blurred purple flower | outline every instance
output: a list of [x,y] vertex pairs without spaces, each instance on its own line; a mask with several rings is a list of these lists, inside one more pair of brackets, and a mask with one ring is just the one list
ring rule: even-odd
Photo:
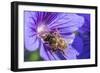
[[[76,59],[76,58],[79,54],[79,53],[74,47],[73,48],[71,44],[73,43],[75,36],[75,31],[77,31],[84,23],[84,19],[83,17],[76,14],[61,13],[51,12],[39,12],[25,11],[25,46],[26,50],[30,51],[34,51],[38,49],[39,49],[40,55],[44,60],[61,60]],[[46,33],[48,33],[52,31],[56,32],[55,30],[56,28],[59,32],[59,33],[64,40],[68,42],[67,43],[68,46],[63,50],[65,54],[64,54],[59,50],[55,51],[57,52],[52,52],[50,47],[47,45],[46,45],[44,40],[43,37],[40,37]]]

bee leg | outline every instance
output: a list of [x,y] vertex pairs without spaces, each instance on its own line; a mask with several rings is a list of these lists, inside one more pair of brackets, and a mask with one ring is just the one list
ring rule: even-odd
[[65,56],[65,53],[62,49],[62,52]]
[[56,51],[56,49],[53,49],[52,47],[51,52],[55,53]]
[[61,50],[62,54],[66,56],[66,55],[64,51],[65,50]]

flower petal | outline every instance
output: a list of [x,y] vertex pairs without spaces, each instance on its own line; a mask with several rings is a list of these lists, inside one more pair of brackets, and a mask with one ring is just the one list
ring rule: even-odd
[[77,30],[79,29],[77,28],[79,28],[83,25],[84,21],[84,18],[83,17],[76,14],[70,14],[64,13],[60,13],[56,19],[52,22],[51,23],[50,25],[49,23],[49,28],[54,29],[56,28],[59,29],[60,32],[66,33],[73,32]]
[[40,54],[40,55],[43,59],[47,61],[50,60],[59,60],[58,56],[54,53],[50,51],[50,48],[45,45],[46,44],[41,43]]
[[75,49],[70,45],[69,44],[68,49],[67,47],[64,51],[66,56],[65,56],[68,60],[75,59],[76,59],[79,54],[76,49]]
[[51,12],[37,12],[37,17],[39,26],[41,24],[49,25],[47,24],[51,23],[57,16],[57,13]]
[[25,11],[25,24],[24,29],[25,33],[24,31],[25,35],[24,33],[25,39],[25,48],[29,51],[33,51],[37,49],[38,47],[39,49],[39,40],[36,35],[36,27],[35,29],[36,24],[35,23],[31,17],[34,16],[35,18],[35,12],[31,12]]
[[67,44],[72,44],[75,38],[75,34],[74,33],[70,35],[65,36],[67,35],[61,35],[65,40]]
[[[83,37],[84,35],[80,34],[80,35],[76,35],[75,39],[74,39],[74,42],[72,44],[73,47],[76,48],[76,49],[81,54],[85,49],[82,48],[87,46],[86,45],[84,46],[84,43],[83,40],[84,40]],[[88,41],[86,41],[86,44]],[[81,36],[80,35],[81,35]],[[81,37],[82,36],[82,37]],[[86,48],[87,49],[87,48]]]
[[35,27],[37,26],[37,21],[36,12],[26,11],[24,12],[25,20],[25,27],[32,27],[36,29]]
[[42,43],[41,42],[40,52],[40,56],[45,60],[51,60],[50,56],[49,56],[47,48],[46,49]]
[[38,49],[39,47],[39,43],[40,45],[39,38],[38,40],[37,36],[30,37],[26,36],[25,37],[25,48],[29,51],[34,51]]

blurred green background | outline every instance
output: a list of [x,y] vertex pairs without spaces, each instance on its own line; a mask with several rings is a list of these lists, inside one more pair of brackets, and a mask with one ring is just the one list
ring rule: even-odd
[[24,61],[27,61],[25,62],[30,61],[42,61],[44,60],[40,57],[39,50],[33,51],[35,52],[30,52],[25,49],[24,54]]

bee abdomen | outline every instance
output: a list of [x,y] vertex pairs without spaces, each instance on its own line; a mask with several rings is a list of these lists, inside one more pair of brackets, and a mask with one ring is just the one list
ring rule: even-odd
[[63,50],[64,49],[67,47],[67,43],[63,40],[62,39],[58,40],[60,41],[58,45],[59,45],[59,48]]

